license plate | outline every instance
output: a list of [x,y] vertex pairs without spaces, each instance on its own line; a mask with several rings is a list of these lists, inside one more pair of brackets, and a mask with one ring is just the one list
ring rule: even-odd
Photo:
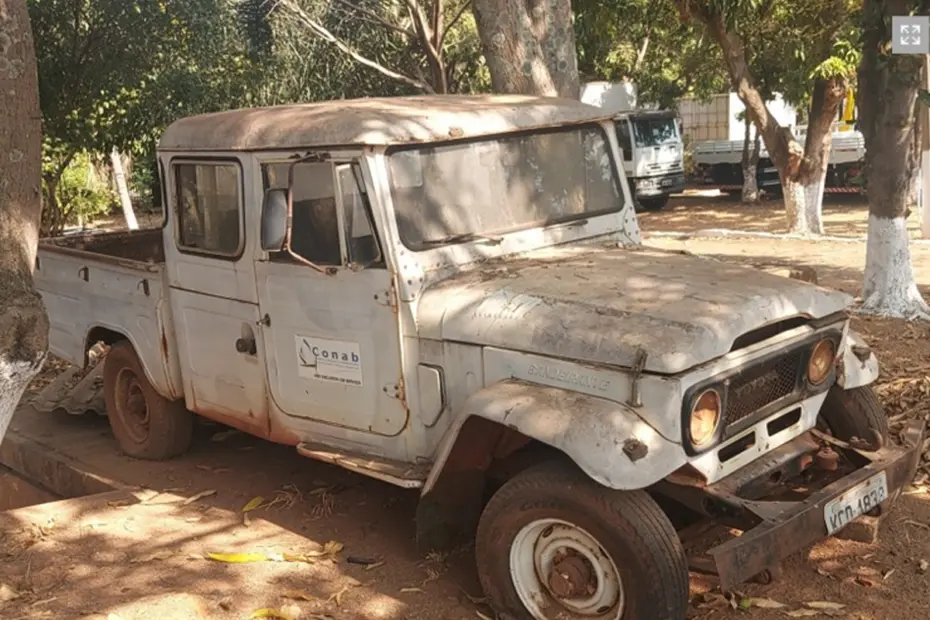
[[660,183],[662,187],[670,186],[672,183],[672,179],[662,179]]
[[868,512],[886,500],[888,496],[887,476],[885,472],[881,472],[851,489],[825,506],[824,515],[828,535],[832,535],[860,516]]

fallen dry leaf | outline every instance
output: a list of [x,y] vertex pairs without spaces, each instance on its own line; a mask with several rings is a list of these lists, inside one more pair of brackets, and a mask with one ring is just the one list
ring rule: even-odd
[[402,593],[419,593],[423,592],[422,588],[418,587],[404,587],[400,589],[401,594]]
[[276,554],[252,553],[220,553],[208,552],[205,556],[216,561],[231,563],[247,563],[273,561],[281,561],[285,558]]
[[170,558],[173,554],[173,552],[166,550],[162,550],[164,551],[155,552],[144,556],[140,556],[135,558],[130,561],[130,563],[140,563],[153,561],[158,560],[164,560]]
[[0,583],[0,602],[6,602],[14,600],[20,597],[19,593],[15,591],[12,587],[4,583]]
[[240,431],[233,429],[223,431],[219,432],[211,436],[210,440],[214,442],[221,442],[226,440],[240,433]]
[[926,573],[930,565],[927,560],[921,559],[919,562],[918,569],[921,574]]
[[874,580],[864,576],[859,575],[855,577],[855,582],[863,586],[868,587],[873,587],[878,584]]
[[336,606],[341,606],[342,602],[342,596],[350,590],[350,586],[344,586],[342,589],[332,594],[328,597],[327,602],[335,602]]
[[196,494],[184,500],[181,504],[183,506],[189,505],[201,499],[211,496],[216,495],[217,491],[213,489],[209,489]]
[[847,606],[844,604],[827,601],[815,601],[811,602],[805,602],[804,605],[812,609],[823,610],[840,610],[845,608]]
[[295,620],[292,616],[288,615],[281,611],[271,608],[261,608],[263,609],[258,609],[252,612],[250,616],[251,619],[264,618],[275,618],[281,620]]
[[257,496],[248,502],[240,511],[244,513],[247,513],[258,508],[263,504],[264,500],[263,496]]
[[747,602],[749,607],[756,607],[766,609],[774,609],[786,607],[786,605],[784,604],[769,598],[751,598],[745,599]]
[[798,609],[800,610],[788,611],[784,612],[787,616],[792,617],[808,617],[820,615],[820,611],[812,609]]
[[283,597],[296,600],[311,601],[315,600],[313,596],[306,592],[298,590],[289,590],[282,594]]

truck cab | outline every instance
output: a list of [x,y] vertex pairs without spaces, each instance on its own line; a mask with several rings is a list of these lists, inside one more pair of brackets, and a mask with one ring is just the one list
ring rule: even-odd
[[[873,352],[849,327],[849,295],[749,267],[644,247],[622,161],[614,115],[574,100],[489,95],[378,98],[229,111],[180,119],[167,128],[157,148],[167,215],[161,229],[50,239],[40,245],[34,279],[49,312],[51,352],[86,370],[74,390],[102,389],[108,421],[121,450],[136,459],[169,459],[188,449],[197,416],[294,448],[302,454],[420,493],[415,535],[423,549],[441,549],[473,538],[481,582],[494,609],[511,617],[684,620],[688,610],[688,567],[716,573],[725,590],[774,568],[787,555],[836,532],[861,514],[883,511],[917,469],[924,427],[908,427],[903,447],[892,443],[883,411],[871,387],[879,368]],[[697,559],[684,552],[684,532],[706,521],[745,532]],[[671,131],[650,115],[647,132],[624,120],[653,150]]]
[[632,186],[635,198],[644,210],[660,210],[666,205],[671,195],[685,190],[683,144],[677,117],[672,110],[640,110],[622,113],[614,117],[623,158],[624,169]]

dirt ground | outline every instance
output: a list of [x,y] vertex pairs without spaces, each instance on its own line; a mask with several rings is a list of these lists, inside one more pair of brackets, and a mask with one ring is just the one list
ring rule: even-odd
[[[211,426],[204,426],[191,452],[167,464],[136,461],[119,455],[104,418],[39,415],[22,410],[12,428],[62,450],[94,471],[161,493],[145,517],[161,524],[143,540],[126,515],[113,506],[74,516],[69,527],[24,519],[20,528],[0,530],[0,581],[21,595],[5,603],[0,585],[1,618],[123,619],[248,618],[258,608],[275,608],[305,620],[459,620],[491,617],[481,600],[470,547],[445,556],[422,557],[413,545],[416,494],[302,458],[291,449]],[[922,561],[930,561],[930,501],[924,472],[884,521],[878,545],[831,539],[789,559],[781,578],[769,586],[745,585],[733,600],[752,606],[750,617],[768,620],[814,615],[864,620],[925,620],[930,592],[930,572]],[[820,283],[856,295],[864,262],[864,243],[691,237],[682,239],[649,235],[659,231],[688,232],[716,228],[780,232],[784,218],[777,202],[747,208],[726,199],[680,198],[659,213],[641,215],[645,243],[729,260],[808,265],[816,268]],[[930,418],[930,325],[856,317],[853,323],[876,350],[882,367],[879,391],[896,425],[914,417]],[[746,616],[721,597],[712,578],[692,575],[693,619],[730,620]],[[345,547],[322,561],[225,563],[203,559],[204,551],[231,553],[316,553],[330,540]],[[831,199],[824,209],[828,235],[853,236],[865,235],[865,204]],[[930,296],[930,244],[912,247],[917,278],[924,294]],[[252,525],[245,527],[241,509],[260,495],[264,505],[249,513]],[[182,506],[182,499],[216,491]]]

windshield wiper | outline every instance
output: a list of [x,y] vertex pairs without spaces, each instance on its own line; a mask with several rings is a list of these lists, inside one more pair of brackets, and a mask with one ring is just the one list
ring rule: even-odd
[[425,240],[421,242],[421,245],[430,247],[440,245],[451,244],[479,240],[484,240],[488,242],[492,245],[499,245],[503,240],[503,236],[475,233],[463,233],[459,234],[450,235],[436,239]]

